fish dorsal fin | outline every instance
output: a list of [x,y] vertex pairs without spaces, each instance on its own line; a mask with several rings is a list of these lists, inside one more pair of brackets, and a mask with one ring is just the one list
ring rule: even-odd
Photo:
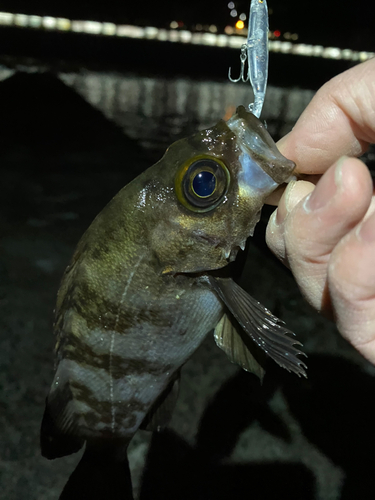
[[299,376],[307,376],[305,370],[308,367],[296,356],[305,354],[293,345],[301,345],[301,343],[287,335],[295,335],[283,326],[283,322],[276,317],[267,309],[245,292],[239,285],[229,278],[217,278],[210,275],[209,280],[214,289],[236,319],[243,330],[265,353],[281,366],[289,371],[296,373]]
[[174,379],[169,384],[156,401],[144,419],[140,427],[141,429],[149,431],[161,431],[168,425],[171,419],[179,394],[180,372],[178,372]]
[[265,373],[264,369],[251,352],[249,348],[241,337],[239,327],[228,314],[224,314],[214,331],[214,336],[216,344],[226,353],[231,362],[238,364],[241,368],[258,376],[262,382]]

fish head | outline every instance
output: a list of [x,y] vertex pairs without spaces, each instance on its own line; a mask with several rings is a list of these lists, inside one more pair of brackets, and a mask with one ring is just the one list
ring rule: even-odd
[[172,144],[159,162],[148,170],[149,184],[145,183],[142,195],[153,220],[150,231],[150,244],[161,266],[162,273],[198,272],[219,269],[234,260],[239,249],[243,249],[247,239],[253,232],[265,200],[278,186],[290,178],[295,164],[281,155],[265,127],[253,114],[248,112],[241,105],[233,117],[226,122],[221,120],[214,126]]

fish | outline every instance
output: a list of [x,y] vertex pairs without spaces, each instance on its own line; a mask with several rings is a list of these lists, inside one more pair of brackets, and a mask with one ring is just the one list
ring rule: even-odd
[[[115,484],[119,469],[128,471],[126,448],[138,429],[161,430],[168,424],[177,400],[181,368],[212,330],[217,344],[234,363],[262,378],[264,374],[264,357],[270,357],[282,367],[300,376],[306,376],[306,365],[301,359],[300,344],[282,322],[239,286],[232,277],[232,267],[238,253],[244,249],[247,238],[252,235],[266,199],[273,190],[290,179],[296,164],[281,155],[263,123],[241,105],[227,122],[220,120],[216,125],[173,143],[159,162],[142,173],[120,191],[98,215],[82,237],[63,276],[57,298],[54,327],[55,339],[55,374],[47,400],[41,430],[41,448],[43,456],[52,459],[76,452],[86,443],[86,450],[81,462],[68,483],[61,498],[76,498],[68,485],[78,470],[88,478],[77,498],[93,498],[87,492],[94,478],[100,477],[104,466],[113,477],[107,484],[103,498],[118,498],[109,489]],[[127,489],[127,495],[119,498],[132,498],[128,480],[120,482],[119,488]]]

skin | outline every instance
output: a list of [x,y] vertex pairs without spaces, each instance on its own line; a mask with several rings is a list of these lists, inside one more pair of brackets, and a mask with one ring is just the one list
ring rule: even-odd
[[375,59],[357,66],[335,77],[319,90],[290,133],[279,142],[278,146],[283,155],[296,162],[298,174],[302,174],[303,179],[289,184],[279,200],[280,192],[269,201],[278,206],[267,227],[267,242],[272,251],[291,269],[303,294],[311,305],[320,312],[334,318],[340,332],[362,355],[375,365],[375,200],[371,176],[365,164],[354,157],[362,155],[375,140]]

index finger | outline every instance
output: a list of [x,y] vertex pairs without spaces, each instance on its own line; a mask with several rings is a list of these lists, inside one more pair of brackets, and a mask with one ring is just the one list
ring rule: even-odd
[[292,131],[278,142],[278,147],[284,156],[294,161],[297,165],[296,172],[307,174],[322,174],[336,161],[343,155],[352,156],[359,156],[366,151],[370,143],[375,142],[375,59],[371,59],[335,77],[324,85],[316,94],[300,117]]

